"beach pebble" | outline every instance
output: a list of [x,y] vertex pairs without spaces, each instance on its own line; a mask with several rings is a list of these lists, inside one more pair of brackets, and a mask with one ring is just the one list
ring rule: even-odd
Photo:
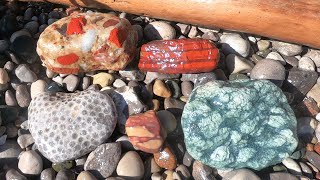
[[229,172],[224,176],[222,180],[250,180],[248,179],[253,180],[261,180],[256,174],[251,171],[247,169],[236,169],[238,170],[234,170]]
[[143,81],[145,76],[146,75],[139,70],[122,70],[118,72],[120,73],[119,74],[127,80],[134,81]]
[[307,57],[302,57],[299,61],[298,68],[302,70],[309,71],[315,71],[316,67],[314,61],[311,61],[313,60]]
[[138,35],[138,42],[142,42],[143,40],[143,29],[141,25],[136,24],[131,26],[133,27],[131,28],[135,29]]
[[254,64],[248,60],[245,59],[241,57],[234,54],[229,54],[226,58],[226,64],[228,69],[231,74],[238,73],[247,73],[251,71],[254,66]]
[[183,95],[187,97],[189,97],[189,96],[191,93],[193,89],[193,85],[192,82],[188,81],[183,81],[181,84],[181,90]]
[[126,151],[128,151],[135,150],[135,149],[129,140],[127,135],[124,135],[122,136],[117,139],[116,138],[116,142],[119,142],[121,144],[121,148]]
[[162,180],[162,176],[158,173],[153,173],[151,177],[151,180]]
[[294,56],[300,54],[302,51],[302,46],[300,45],[293,44],[284,42],[276,41],[272,41],[272,48],[276,50],[281,54],[287,56]]
[[7,123],[6,129],[6,133],[8,138],[15,138],[18,134],[18,129],[13,123],[9,123],[8,125]]
[[4,135],[0,136],[0,146],[5,144],[7,137],[7,135]]
[[182,180],[178,173],[175,172],[171,170],[165,170],[167,171],[163,172],[162,177],[163,180]]
[[27,178],[19,173],[18,171],[14,169],[11,169],[7,171],[6,174],[6,179],[9,180],[27,180]]
[[180,33],[186,36],[190,32],[191,26],[192,25],[180,23],[177,23],[175,27],[179,30],[177,31],[180,31]]
[[260,52],[261,51],[268,49],[270,46],[270,41],[266,40],[260,40],[257,42],[257,46]]
[[40,179],[43,180],[55,180],[56,173],[52,168],[49,168],[45,169],[41,172]]
[[160,120],[161,126],[162,127],[165,129],[168,134],[172,132],[176,129],[177,125],[177,121],[174,115],[169,111],[165,110],[160,110],[162,111],[158,111],[157,114],[158,119]]
[[143,177],[144,173],[144,165],[138,153],[134,151],[130,151],[124,154],[124,155],[119,162],[117,167],[116,170],[117,174],[121,177],[123,177],[133,179],[139,179]]
[[299,178],[291,174],[283,172],[275,172],[277,173],[272,173],[268,175],[268,179],[271,180],[299,180]]
[[31,37],[31,35],[26,29],[22,29],[22,30],[17,31],[12,34],[10,38],[10,42],[13,43],[15,39],[21,36],[27,36]]
[[19,84],[16,90],[16,98],[17,102],[20,107],[28,107],[31,101],[31,97],[29,93],[26,85],[22,84],[20,86]]
[[309,48],[307,53],[304,55],[302,56],[304,57],[308,57],[313,60],[316,66],[316,67],[320,67],[320,50],[313,49]]
[[299,164],[303,173],[303,174],[307,175],[307,176],[312,178],[313,177],[312,173],[313,175],[311,168],[306,164],[302,162],[299,162]]
[[31,85],[30,92],[32,100],[33,99],[39,94],[44,93],[46,88],[47,88],[47,84],[46,81],[42,80],[38,80],[34,82]]
[[107,143],[99,146],[93,151],[90,153],[84,165],[84,170],[89,171],[91,171],[95,177],[100,178],[100,179],[109,177],[114,171],[120,159],[121,153],[121,147],[120,143]]
[[297,119],[297,132],[299,139],[304,141],[302,142],[310,142],[314,134],[314,132],[317,126],[318,122],[314,119],[310,117],[301,117]]
[[214,169],[204,164],[199,161],[195,161],[193,164],[192,173],[192,177],[196,180],[208,180],[215,179],[214,174]]
[[68,170],[61,170],[57,173],[56,178],[55,180],[73,180],[75,179],[75,175],[72,171]]
[[147,85],[148,84],[152,82],[157,79],[158,80],[174,79],[179,78],[180,75],[178,74],[164,74],[156,72],[149,72],[149,70],[146,74],[146,76],[144,81]]
[[10,72],[14,70],[15,66],[13,62],[11,61],[7,61],[4,66],[4,69],[8,72]]
[[267,79],[272,81],[281,86],[283,81],[284,79],[285,81],[285,69],[283,65],[278,61],[267,59],[263,59],[265,60],[260,60],[253,68],[251,72],[250,77],[252,79]]
[[162,80],[159,80],[157,79],[154,84],[153,87],[153,93],[158,96],[166,98],[167,97],[171,97],[172,93],[170,90]]
[[194,87],[198,87],[196,86],[204,84],[210,81],[216,80],[217,78],[215,74],[216,73],[210,72],[206,73],[192,74],[182,74],[182,77],[179,79],[182,81],[190,81],[194,83]]
[[77,176],[77,180],[97,180],[97,179],[93,174],[88,171],[83,171]]
[[316,152],[308,151],[307,150],[305,157],[306,155],[307,160],[319,170],[320,168],[320,157]]
[[18,78],[23,82],[35,82],[37,79],[37,75],[30,69],[28,65],[24,64],[20,64],[15,70],[15,73]]
[[116,79],[113,84],[114,87],[116,88],[120,88],[124,86],[126,86],[126,84],[123,80],[119,79]]
[[270,59],[278,61],[282,64],[285,65],[286,63],[286,62],[282,56],[277,52],[270,52],[266,57],[266,59]]
[[0,53],[4,53],[7,49],[8,51],[9,45],[8,41],[4,40],[0,40]]
[[42,159],[38,153],[32,150],[27,151],[23,152],[19,159],[19,161],[18,166],[22,173],[23,172],[24,174],[35,175],[39,175],[41,172],[43,168],[43,163]]
[[175,170],[183,180],[186,180],[191,178],[191,175],[188,169],[185,165],[182,164],[178,166]]
[[177,160],[175,155],[171,149],[167,146],[165,146],[160,152],[154,153],[154,157],[155,161],[160,167],[170,170],[174,170],[177,166]]
[[176,32],[174,28],[169,24],[165,22],[161,21],[156,21],[149,23],[144,29],[144,33],[145,37],[149,40],[167,40],[174,39],[176,35]]
[[17,142],[20,146],[22,149],[23,149],[29,146],[34,143],[34,140],[31,134],[24,134],[22,135],[17,138]]
[[114,78],[111,74],[107,73],[100,72],[102,73],[95,74],[93,77],[93,84],[96,84],[102,87],[102,88],[108,86],[109,86],[113,83],[115,79]]
[[203,39],[208,39],[215,42],[219,41],[220,37],[219,37],[218,33],[210,31],[209,32],[205,32],[202,36]]
[[15,96],[11,90],[7,90],[5,93],[5,101],[8,106],[15,106],[17,105],[17,101],[15,97]]
[[174,98],[165,98],[164,103],[164,107],[166,110],[169,109],[179,109],[183,110],[184,106],[185,106],[185,102],[182,101]]
[[250,49],[250,45],[248,41],[242,38],[241,35],[237,34],[225,34],[220,37],[220,40],[222,44],[222,50],[226,55],[230,54],[234,54],[239,55],[243,57],[247,57],[249,54]]
[[29,21],[30,21],[32,16],[33,16],[34,13],[32,8],[27,8],[24,13],[24,20]]
[[71,74],[69,75],[63,79],[62,83],[66,88],[69,92],[74,92],[77,88],[79,84],[80,80],[78,76]]
[[31,21],[29,22],[26,24],[25,24],[24,28],[28,30],[32,35],[34,35],[38,32],[39,24],[39,23],[35,21]]
[[286,166],[286,167],[289,171],[291,174],[298,175],[302,175],[301,169],[297,162],[296,163],[293,159],[286,157],[288,158],[285,158],[282,162],[282,164]]

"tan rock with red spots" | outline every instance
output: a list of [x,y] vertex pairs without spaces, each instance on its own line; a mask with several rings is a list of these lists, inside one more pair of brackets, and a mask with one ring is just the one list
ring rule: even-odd
[[85,72],[97,70],[119,70],[124,69],[127,64],[133,59],[136,48],[137,37],[137,33],[132,27],[129,21],[111,14],[98,13],[94,12],[88,13],[73,13],[69,16],[59,20],[47,27],[43,33],[41,33],[37,46],[37,51],[45,66],[51,70],[58,73],[68,74],[80,72],[80,71]]
[[155,153],[154,152],[154,157],[156,164],[157,164],[161,167],[166,169],[171,170],[175,169],[177,165],[177,162],[175,154],[172,151],[167,145],[166,147],[159,152]]
[[164,139],[162,136],[160,123],[156,115],[155,111],[151,110],[144,113],[135,115],[129,117],[126,123],[126,130],[129,140],[133,145],[134,146],[138,148],[142,151],[149,153],[154,153],[159,152],[159,151],[162,146]]

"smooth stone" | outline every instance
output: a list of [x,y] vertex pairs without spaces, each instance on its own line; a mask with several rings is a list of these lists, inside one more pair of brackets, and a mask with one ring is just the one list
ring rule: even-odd
[[5,101],[8,106],[17,106],[18,104],[16,99],[15,96],[11,90],[7,90],[5,93]]
[[46,69],[46,76],[51,79],[57,74],[49,69]]
[[93,84],[96,84],[102,86],[100,87],[105,87],[111,85],[114,81],[115,80],[113,76],[112,75],[108,73],[102,73],[104,72],[96,74],[93,77]]
[[224,176],[222,180],[261,180],[256,174],[251,171],[247,169],[239,169],[231,171]]
[[52,19],[48,19],[47,24],[50,25],[57,21],[58,21],[58,19],[54,19],[50,18]]
[[161,167],[158,166],[155,161],[153,157],[150,157],[146,159],[144,163],[145,174],[144,175],[144,179],[150,179],[151,175],[154,173],[160,172],[162,170]]
[[192,25],[180,23],[177,23],[175,26],[180,33],[184,35],[188,35],[189,31],[190,33],[191,26]]
[[97,178],[92,174],[88,171],[83,171],[77,176],[77,180],[97,180]]
[[55,170],[57,172],[61,171],[62,170],[69,170],[73,168],[74,166],[74,161],[70,160],[69,161],[65,161],[61,163],[52,163],[52,167],[54,171]]
[[186,151],[184,154],[183,159],[183,164],[188,167],[190,167],[192,164],[194,160],[192,156]]
[[106,178],[112,175],[112,174],[116,168],[121,156],[121,147],[120,143],[107,143],[99,146],[92,152],[89,155],[84,165],[84,170],[89,171],[98,178]]
[[64,162],[64,161],[78,158],[92,151],[110,137],[114,130],[117,122],[115,105],[109,96],[98,91],[92,90],[83,91],[74,93],[43,93],[32,100],[28,109],[28,119],[31,133],[40,152],[49,160],[53,162]]
[[252,79],[265,79],[270,80],[281,86],[284,79],[285,80],[286,75],[284,66],[278,61],[276,61],[268,59],[263,59],[265,60],[260,60],[253,68],[251,72],[250,77]]
[[4,40],[0,40],[0,53],[3,53],[8,50],[9,46],[9,45],[8,41]]
[[35,63],[38,59],[39,61],[39,57],[36,51],[37,42],[31,37],[26,35],[24,35],[16,38],[15,39],[12,43],[10,49],[22,60],[29,63]]
[[2,17],[0,21],[0,32],[4,33],[2,34],[5,35],[10,36],[13,32],[17,31],[19,27],[18,23],[16,19],[16,15],[12,14],[8,14],[3,16]]
[[58,19],[62,18],[60,16],[60,13],[59,12],[54,10],[54,11],[49,12],[48,17],[49,18]]
[[249,79],[249,77],[243,74],[240,74],[236,73],[234,74],[230,74],[229,79],[230,81],[234,80]]
[[40,33],[41,33],[49,26],[45,24],[41,24],[43,25],[40,25],[38,30],[39,32]]
[[162,111],[158,111],[156,114],[160,122],[162,127],[166,130],[167,134],[171,133],[172,132],[176,129],[177,125],[177,121],[174,115],[169,111],[165,110],[160,110]]
[[28,30],[32,35],[34,35],[38,32],[39,24],[39,23],[35,21],[31,21],[29,22],[26,24],[25,24],[24,28]]
[[116,142],[119,142],[121,144],[121,148],[125,150],[126,151],[131,151],[135,150],[135,149],[129,140],[127,135],[124,135],[122,136],[117,139],[116,138]]
[[22,84],[23,85],[19,85],[16,90],[16,98],[17,102],[20,107],[28,107],[31,101],[31,97],[29,93],[26,85]]
[[292,57],[287,57],[285,56],[284,58],[287,64],[292,66],[293,67],[297,68],[299,63],[299,61],[296,57],[290,56]]
[[276,50],[281,54],[287,56],[294,56],[300,54],[302,51],[302,46],[300,45],[293,44],[284,42],[276,41],[272,41],[272,48]]
[[180,98],[181,96],[181,91],[180,87],[176,81],[172,80],[167,80],[165,83],[169,89],[170,89],[172,93],[172,97],[175,98]]
[[271,51],[268,49],[266,50],[256,52],[256,55],[262,58],[266,58],[266,57]]
[[193,89],[193,85],[192,82],[188,81],[183,81],[181,84],[181,89],[183,96],[189,97]]
[[33,9],[31,8],[27,8],[25,12],[24,13],[24,20],[29,21],[30,21],[34,13],[33,14]]
[[320,111],[320,110],[317,103],[314,99],[309,97],[305,97],[300,103],[295,106],[295,110],[297,114],[297,116],[305,116],[316,117],[316,116]]
[[226,64],[228,69],[231,74],[238,73],[246,73],[251,72],[251,71],[254,66],[254,64],[248,60],[245,59],[241,57],[234,54],[229,54],[226,58]]
[[144,73],[139,70],[122,70],[118,72],[120,73],[119,74],[124,78],[127,80],[132,81],[143,81],[145,77],[145,73]]
[[181,81],[190,81],[194,83],[194,87],[196,87],[200,85],[202,85],[210,81],[216,80],[217,78],[215,74],[216,73],[209,72],[208,73],[192,74],[182,74]]
[[157,99],[152,99],[152,110],[157,111],[160,109],[160,101]]
[[320,139],[320,124],[319,122],[315,130],[315,134],[317,139]]
[[49,168],[45,169],[41,172],[40,179],[43,180],[55,180],[56,173],[52,168]]
[[221,30],[219,28],[215,27],[206,28],[204,27],[198,27],[198,31],[199,30],[204,33],[209,32],[213,32],[217,33]]
[[162,176],[158,173],[153,173],[151,177],[151,180],[162,180]]
[[34,140],[31,134],[25,134],[23,135],[22,135],[17,138],[17,143],[19,144],[22,149],[23,149],[29,146],[34,143]]
[[18,78],[23,82],[35,82],[37,79],[37,75],[30,69],[28,65],[24,64],[20,64],[15,70],[15,73]]
[[[8,89],[9,86],[8,83],[6,84],[0,84],[0,91],[4,91]],[[13,88],[14,88],[14,87],[13,86]]]
[[11,61],[7,61],[4,66],[4,69],[8,72],[12,72],[14,70],[15,66],[13,62]]
[[110,177],[106,178],[106,180],[126,180],[124,178],[118,177]]
[[302,70],[309,71],[315,71],[316,67],[314,61],[311,60],[313,59],[306,57],[302,57],[299,61],[298,68]]
[[69,92],[74,92],[77,88],[79,84],[80,80],[79,77],[72,74],[69,75],[63,79],[62,84],[63,82],[63,84]]
[[216,42],[220,40],[220,38],[218,34],[218,33],[210,31],[211,32],[207,32],[202,35],[203,40],[204,39],[208,39],[212,41]]
[[288,158],[285,158],[282,162],[283,165],[287,168],[288,168],[288,169],[291,174],[298,175],[302,175],[301,169],[297,162],[296,163],[293,159],[286,157]]
[[192,177],[196,180],[215,180],[214,173],[215,175],[214,169],[204,164],[199,161],[195,161],[193,164],[192,171]]
[[178,109],[183,110],[184,107],[186,103],[180,100],[173,98],[165,98],[164,103],[164,108],[165,110],[172,109]]
[[312,178],[313,177],[313,173],[309,166],[306,164],[302,162],[299,162],[299,164],[304,175],[305,174],[307,176]]
[[301,141],[302,140],[304,142],[310,142],[313,136],[318,123],[317,122],[314,118],[310,117],[301,117],[297,119],[297,134]]
[[320,157],[316,152],[308,151],[307,150],[305,157],[306,155],[307,160],[311,163],[318,169],[320,169]]
[[170,170],[174,170],[177,166],[177,160],[176,156],[171,148],[170,148],[166,145],[158,152],[153,154],[154,156],[155,162],[162,168],[164,168]]
[[47,85],[46,81],[42,80],[38,80],[34,82],[31,85],[30,92],[32,100],[33,99],[38,95],[45,92],[45,90],[47,86]]
[[[297,146],[298,142],[296,133],[297,123],[295,115],[282,91],[275,85],[269,81],[265,80],[239,80],[226,82],[222,81],[213,81],[197,88],[193,91],[183,111],[181,122],[185,140],[186,148],[192,157],[208,165],[219,169],[240,168],[246,167],[258,170],[280,162],[286,157],[294,151]],[[260,107],[254,114],[251,110],[254,107]],[[236,120],[236,124],[227,122],[232,122]],[[208,142],[211,146],[205,146]],[[264,150],[267,145],[268,151]],[[197,124],[195,132],[195,123]]]
[[132,27],[135,31],[136,29],[136,31],[138,35],[138,41],[140,44],[143,40],[143,29],[141,25],[135,24],[136,25],[132,25]]
[[175,170],[177,174],[180,174],[178,175],[182,178],[180,179],[186,180],[191,178],[191,175],[188,169],[185,165],[182,164],[178,166]]
[[266,57],[266,59],[270,59],[278,61],[283,65],[287,64],[286,63],[286,62],[282,56],[277,52],[270,52]]
[[82,90],[86,90],[90,85],[91,84],[91,80],[90,77],[83,77],[81,87]]
[[116,79],[113,84],[114,87],[116,88],[120,88],[127,85],[124,81],[120,79]]
[[77,179],[75,177],[75,175],[72,171],[68,170],[62,170],[58,172],[56,176],[56,179],[54,180],[73,180]]
[[320,100],[320,83],[317,82],[311,89],[307,94],[306,96],[313,99],[319,104]]
[[55,82],[53,82],[49,84],[46,89],[46,92],[54,92],[52,93],[60,92],[64,92],[63,87],[59,84]]
[[18,129],[13,123],[9,123],[8,125],[7,123],[6,129],[6,133],[8,138],[13,138],[17,137],[18,133]]
[[41,156],[36,152],[32,150],[27,151],[23,152],[19,159],[18,166],[22,173],[23,172],[24,174],[33,175],[38,175],[42,172],[43,168],[43,162]]
[[300,179],[295,176],[291,174],[283,172],[277,172],[275,173],[270,173],[267,178],[269,179],[267,180],[298,180]]
[[320,50],[319,50],[308,48],[308,52],[302,57],[308,57],[313,60],[316,66],[316,67],[320,67]]
[[22,150],[18,144],[17,144],[16,140],[9,140],[11,139],[7,140],[5,144],[0,146],[0,156],[1,162],[0,160],[0,165],[3,165],[7,163],[17,163],[17,159],[20,154]]
[[0,68],[0,84],[7,84],[10,80],[9,76],[6,70],[2,68]]
[[64,84],[63,83],[63,79],[60,75],[58,76],[57,76],[51,79],[53,80],[53,81],[60,85]]
[[116,170],[117,174],[121,177],[131,179],[139,179],[143,177],[144,173],[144,165],[138,153],[134,151],[130,151],[124,154],[124,155],[119,162],[117,167]]
[[220,41],[222,44],[222,50],[226,55],[230,54],[234,54],[239,55],[243,57],[247,57],[249,54],[250,50],[250,46],[249,42],[241,37],[241,35],[237,34],[225,34],[220,37]]
[[17,31],[12,34],[10,38],[10,42],[13,43],[15,39],[21,36],[27,36],[31,37],[31,35],[27,30],[23,29],[18,31]]
[[144,30],[144,34],[147,39],[150,40],[167,40],[174,39],[176,35],[176,32],[174,28],[169,24],[165,22],[161,21],[154,21],[145,26]]
[[265,50],[269,48],[271,43],[269,42],[271,41],[265,40],[260,40],[257,42],[257,46],[259,50],[260,51],[261,51]]
[[158,96],[166,98],[167,97],[171,97],[172,94],[170,90],[162,80],[159,80],[157,79],[154,84],[153,87],[153,93]]
[[7,137],[7,135],[4,135],[0,136],[0,146],[5,144]]
[[179,175],[179,174],[171,170],[165,170],[167,171],[163,172],[162,177],[163,180],[182,180]]
[[7,171],[6,174],[6,179],[9,180],[27,180],[27,178],[21,174],[16,170],[15,169],[11,169]]
[[144,82],[147,84],[149,84],[153,82],[153,81],[157,79],[160,80],[174,79],[179,78],[180,75],[178,74],[163,74],[156,72],[147,72],[145,78]]
[[288,92],[293,93],[294,97],[294,102],[301,102],[307,93],[310,95],[306,95],[309,97],[313,97],[308,93],[313,87],[316,83],[318,77],[318,73],[311,71],[303,71],[296,69],[291,69],[288,74],[286,81],[284,81],[283,88],[286,92]]

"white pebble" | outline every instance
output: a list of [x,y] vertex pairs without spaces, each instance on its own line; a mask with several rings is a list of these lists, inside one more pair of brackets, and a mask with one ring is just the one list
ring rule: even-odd
[[248,41],[244,39],[238,34],[225,34],[220,37],[222,45],[222,49],[225,54],[237,54],[243,56],[241,57],[246,57],[249,55],[250,49],[250,45]]
[[279,53],[275,52],[271,52],[267,55],[266,59],[271,59],[279,61],[282,65],[285,65],[286,63],[284,59]]
[[311,58],[307,57],[302,57],[299,61],[298,68],[302,70],[309,71],[315,71],[315,64],[312,60]]

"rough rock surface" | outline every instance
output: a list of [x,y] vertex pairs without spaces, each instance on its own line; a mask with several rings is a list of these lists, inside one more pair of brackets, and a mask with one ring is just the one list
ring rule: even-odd
[[182,119],[182,126],[184,133],[186,146],[189,153],[196,159],[210,166],[223,169],[248,167],[254,169],[259,170],[270,165],[278,163],[294,151],[297,145],[297,140],[296,129],[297,123],[293,112],[281,90],[271,82],[264,80],[240,80],[228,82],[218,81],[213,81],[198,87],[193,91],[183,112]]
[[40,152],[46,157],[53,162],[61,162],[82,156],[94,150],[97,146],[106,141],[112,133],[116,125],[117,119],[115,105],[110,97],[94,90],[85,91],[74,93],[44,93],[34,98],[30,104],[28,114],[28,118],[30,131]]

